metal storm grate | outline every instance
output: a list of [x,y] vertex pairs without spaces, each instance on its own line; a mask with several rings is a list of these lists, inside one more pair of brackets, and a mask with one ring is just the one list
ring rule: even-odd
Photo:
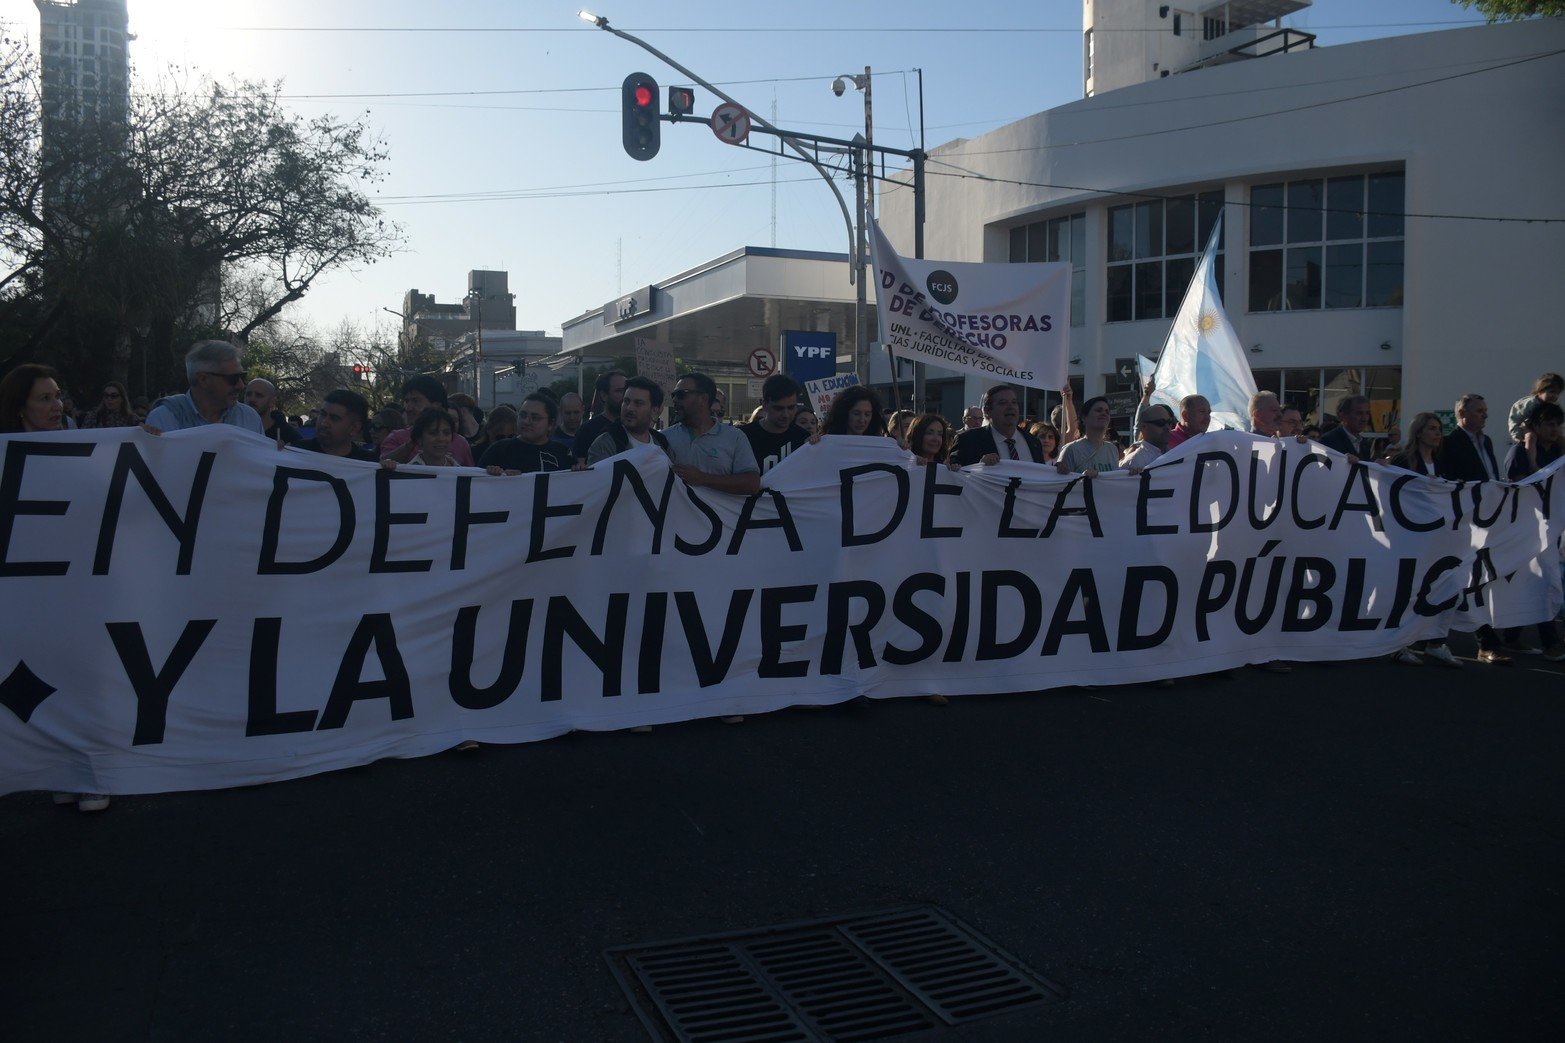
[[917,906],[608,950],[605,954],[637,1013],[654,1038],[695,1043],[873,1040],[971,1022],[1064,999],[1066,991],[1035,973],[947,913],[933,906]]

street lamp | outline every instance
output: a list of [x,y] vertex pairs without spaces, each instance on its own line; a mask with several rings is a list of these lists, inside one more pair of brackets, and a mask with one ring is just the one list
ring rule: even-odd
[[[856,195],[856,216],[854,269],[856,274],[855,321],[855,368],[862,374],[861,379],[868,384],[871,361],[869,347],[866,275],[867,269],[867,226],[874,217],[874,158],[872,134],[872,76],[870,67],[866,66],[863,74],[843,74],[832,81],[831,88],[835,96],[842,97],[850,83],[864,95],[865,117],[865,131],[863,137],[855,136],[853,160]],[[888,356],[894,393],[897,387],[894,359]]]

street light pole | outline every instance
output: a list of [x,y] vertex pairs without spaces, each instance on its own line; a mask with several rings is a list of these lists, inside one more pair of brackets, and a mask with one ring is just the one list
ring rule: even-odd
[[[596,16],[582,9],[578,16],[601,29],[638,46],[726,102],[744,109],[749,115],[751,124],[775,135],[802,159],[810,164],[826,181],[838,203],[847,228],[851,249],[853,237],[853,227],[844,198],[827,170],[786,132],[780,130],[718,88],[644,41],[624,31],[612,27],[606,16]],[[850,278],[856,278],[856,273],[850,267]]]

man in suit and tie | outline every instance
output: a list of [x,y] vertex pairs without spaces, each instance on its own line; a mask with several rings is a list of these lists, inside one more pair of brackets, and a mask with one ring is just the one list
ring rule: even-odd
[[1488,412],[1485,400],[1482,396],[1470,393],[1462,396],[1455,405],[1457,425],[1442,441],[1442,453],[1444,464],[1441,477],[1453,480],[1470,481],[1494,480],[1503,477],[1492,443],[1484,431]]
[[1326,433],[1319,441],[1322,445],[1355,458],[1363,458],[1365,454],[1361,435],[1370,418],[1370,406],[1368,398],[1362,395],[1350,395],[1340,401],[1337,411],[1339,425]]
[[984,394],[983,411],[989,422],[987,426],[961,432],[955,442],[951,458],[959,467],[980,463],[990,465],[1006,459],[1044,463],[1042,444],[1033,434],[1018,429],[1021,412],[1021,395],[1016,387],[1008,385],[995,385]]
[[[1441,441],[1441,478],[1463,481],[1487,481],[1503,476],[1490,439],[1483,433],[1489,411],[1483,396],[1469,393],[1461,396],[1455,407],[1457,427]],[[1512,660],[1503,653],[1500,637],[1490,626],[1484,625],[1475,633],[1479,644],[1478,662],[1493,665],[1508,665]]]

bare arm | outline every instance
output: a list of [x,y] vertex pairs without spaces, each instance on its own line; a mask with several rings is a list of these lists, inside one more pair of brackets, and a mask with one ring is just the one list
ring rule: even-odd
[[1068,381],[1061,390],[1062,402],[1062,418],[1063,424],[1061,432],[1062,443],[1068,443],[1081,437],[1074,401],[1072,388]]

